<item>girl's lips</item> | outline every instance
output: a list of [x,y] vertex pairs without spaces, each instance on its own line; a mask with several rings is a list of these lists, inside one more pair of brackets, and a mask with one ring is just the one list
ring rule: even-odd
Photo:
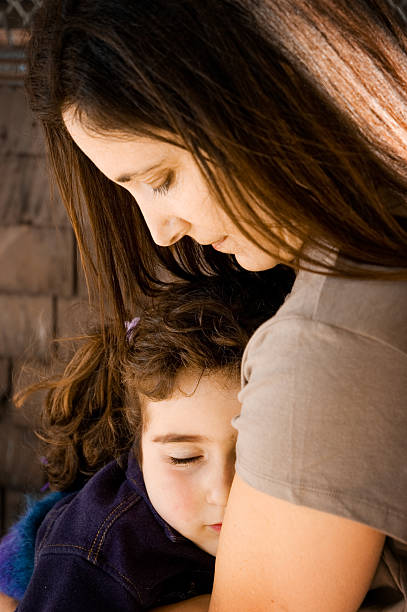
[[218,533],[219,533],[222,527],[222,523],[219,523],[215,524],[209,525],[209,527]]

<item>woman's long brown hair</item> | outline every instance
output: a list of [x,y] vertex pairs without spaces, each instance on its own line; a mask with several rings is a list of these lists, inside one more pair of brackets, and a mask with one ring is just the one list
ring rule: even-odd
[[[127,310],[133,310],[140,292],[153,295],[165,281],[164,270],[184,279],[210,273],[231,273],[236,265],[232,257],[221,255],[186,238],[167,250],[154,245],[136,203],[124,189],[108,181],[70,139],[60,115],[71,106],[92,129],[164,137],[167,141],[180,143],[192,153],[220,206],[251,237],[247,227],[255,227],[263,249],[284,248],[296,265],[318,265],[325,273],[394,278],[407,276],[406,190],[407,186],[407,36],[398,14],[387,0],[353,0],[351,9],[348,0],[210,0],[191,2],[184,0],[45,0],[35,20],[29,51],[28,93],[33,109],[44,125],[52,166],[79,241],[84,262],[90,262],[90,250],[84,237],[85,217],[89,217],[96,249],[96,269],[100,295],[107,289],[121,322]],[[313,249],[298,250],[270,227],[287,230],[306,245],[325,250],[338,249],[344,257],[326,268]],[[360,269],[359,263],[373,264]]]
[[61,376],[35,385],[15,397],[17,405],[22,404],[29,393],[44,389],[49,390],[42,412],[42,425],[39,435],[43,442],[42,451],[46,461],[46,471],[53,488],[63,490],[79,487],[94,473],[112,459],[118,459],[133,447],[137,455],[143,423],[143,399],[158,401],[172,396],[178,374],[186,368],[200,375],[221,371],[238,379],[242,354],[249,337],[259,325],[274,314],[291,288],[294,278],[293,270],[282,266],[278,266],[272,270],[260,273],[238,272],[225,279],[224,275],[208,276],[202,279],[172,283],[162,289],[153,304],[144,310],[138,323],[126,335],[124,328],[119,336],[112,325],[105,324],[104,329],[94,330],[80,339],[81,345]]

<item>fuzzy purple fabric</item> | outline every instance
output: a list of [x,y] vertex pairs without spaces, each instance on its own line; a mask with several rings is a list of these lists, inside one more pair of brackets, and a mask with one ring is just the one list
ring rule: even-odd
[[3,537],[0,543],[0,591],[18,600],[22,599],[33,572],[34,566],[35,542],[37,531],[48,511],[60,500],[64,497],[67,493],[53,492],[39,500],[27,498],[27,508],[25,513],[11,528],[7,535]]

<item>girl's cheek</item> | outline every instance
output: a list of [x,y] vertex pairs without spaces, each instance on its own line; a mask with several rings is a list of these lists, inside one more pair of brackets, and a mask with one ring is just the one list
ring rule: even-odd
[[173,510],[183,516],[196,512],[197,500],[197,493],[199,490],[199,486],[195,477],[191,474],[186,473],[186,470],[182,471],[169,470],[168,479],[170,486]]

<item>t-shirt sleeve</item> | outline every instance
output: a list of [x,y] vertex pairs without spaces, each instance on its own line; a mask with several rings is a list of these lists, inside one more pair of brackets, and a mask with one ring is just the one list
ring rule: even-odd
[[237,473],[251,486],[266,493],[291,502],[359,521],[402,541],[407,542],[407,357],[401,351],[383,342],[316,321],[294,316],[274,323],[270,321],[257,332],[250,342],[243,361],[243,387],[240,395],[242,414],[233,421],[238,431],[237,454]]
[[98,612],[119,609],[123,612],[136,612],[142,610],[141,606],[124,586],[107,572],[92,564],[82,557],[71,552],[44,553],[40,557],[25,595],[17,608],[17,612],[56,612]]

